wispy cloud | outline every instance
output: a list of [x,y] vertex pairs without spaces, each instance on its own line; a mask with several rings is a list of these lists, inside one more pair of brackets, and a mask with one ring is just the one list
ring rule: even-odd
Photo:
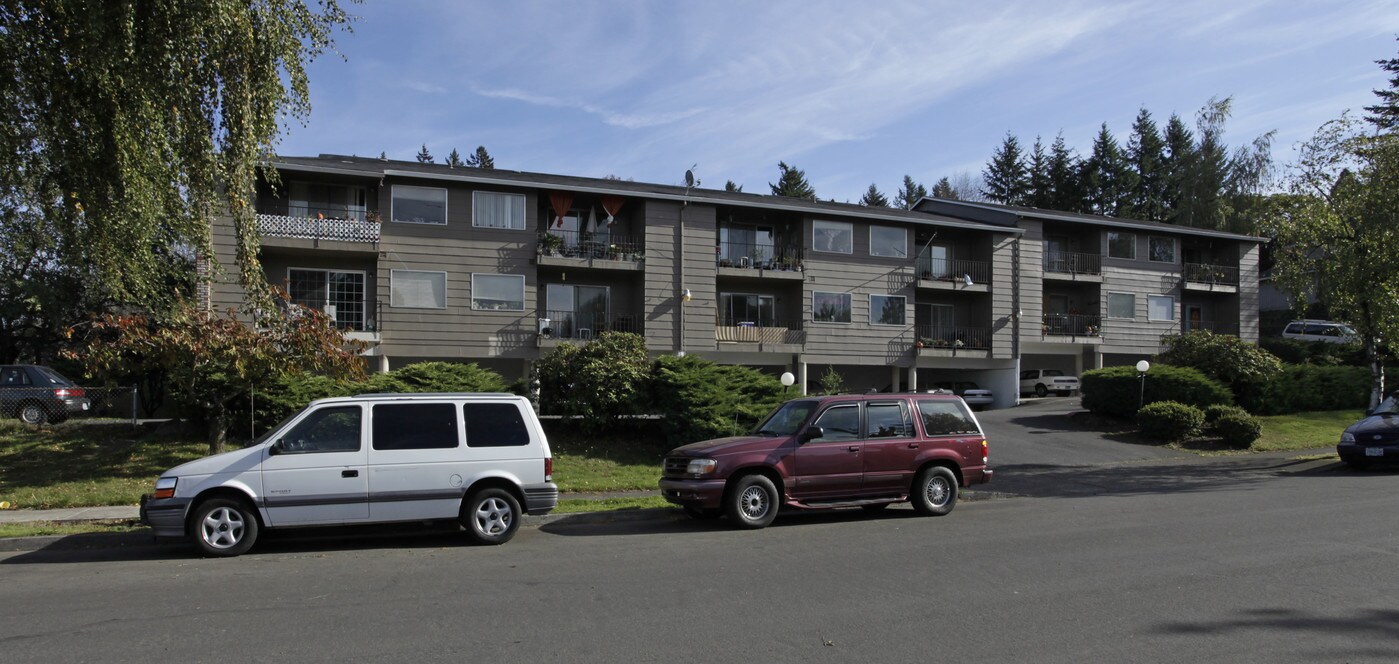
[[568,100],[511,89],[492,90],[474,89],[474,93],[483,97],[512,100],[545,107],[576,109],[585,113],[597,116],[609,125],[629,129],[639,129],[670,124],[695,115],[703,111],[698,108],[677,110],[650,114],[620,113],[589,103],[573,100]]
[[408,89],[428,94],[444,94],[448,92],[447,88],[440,85],[414,80],[403,81],[402,86]]

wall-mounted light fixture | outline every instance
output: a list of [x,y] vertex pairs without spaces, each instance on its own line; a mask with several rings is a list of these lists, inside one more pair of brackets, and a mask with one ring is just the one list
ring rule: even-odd
[[683,289],[681,294],[681,298],[682,302],[688,302],[692,300],[692,295],[690,289]]

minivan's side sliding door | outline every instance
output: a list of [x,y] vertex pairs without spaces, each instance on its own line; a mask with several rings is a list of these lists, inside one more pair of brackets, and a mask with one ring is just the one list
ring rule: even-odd
[[363,436],[364,405],[353,404],[322,407],[306,414],[278,439],[276,455],[268,446],[261,463],[264,505],[271,525],[320,524],[362,521],[369,517]]
[[394,521],[457,518],[463,495],[468,485],[463,466],[465,451],[461,445],[462,434],[457,404],[449,401],[437,402],[414,401],[402,403],[376,403],[371,408],[369,500],[370,516],[373,521]]

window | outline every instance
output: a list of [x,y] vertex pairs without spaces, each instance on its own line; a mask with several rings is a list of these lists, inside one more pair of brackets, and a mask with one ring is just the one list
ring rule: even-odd
[[769,227],[742,225],[732,225],[719,228],[719,248],[718,256],[721,266],[750,267],[765,264],[775,256],[775,238],[773,228]]
[[871,403],[866,406],[866,438],[895,438],[912,436],[913,428],[910,414],[906,403]]
[[523,311],[525,307],[525,279],[523,275],[479,274],[473,274],[471,279],[472,287],[472,308],[478,310],[492,310]]
[[1148,320],[1153,321],[1174,321],[1175,304],[1174,298],[1170,296],[1148,296]]
[[870,299],[870,323],[880,325],[905,325],[906,298],[902,296],[882,295],[871,294]]
[[778,325],[775,316],[775,299],[773,295],[733,293],[721,293],[718,325],[726,326],[741,326],[774,327]]
[[288,189],[288,216],[336,219],[349,219],[361,221],[366,220],[366,196],[364,187],[302,182],[290,182]]
[[777,407],[755,430],[756,434],[770,434],[780,436],[786,436],[795,434],[800,426],[819,404],[815,401],[792,401]]
[[848,254],[853,254],[853,228],[850,223],[815,220],[813,224],[813,251]]
[[394,404],[373,406],[372,433],[372,448],[377,450],[449,449],[459,446],[454,405],[447,403],[426,404]]
[[907,247],[907,230],[900,228],[877,226],[870,226],[870,256],[907,258],[908,254]]
[[1136,238],[1135,234],[1112,231],[1107,232],[1108,242],[1108,254],[1110,258],[1132,259],[1136,259]]
[[[610,291],[608,287],[578,285],[546,284],[545,291],[547,309],[544,317],[551,319],[557,337],[563,339],[588,339],[601,332],[607,330],[610,316]],[[623,329],[620,331],[636,331],[631,329]]]
[[475,191],[473,195],[473,226],[478,227],[523,230],[525,226],[524,210],[526,197],[520,194],[509,194],[493,192]]
[[1149,236],[1148,241],[1148,256],[1150,261],[1155,262],[1176,263],[1176,242],[1174,238],[1164,237]]
[[390,287],[391,307],[441,309],[446,309],[446,272],[437,272],[402,270],[391,270]]
[[917,405],[921,418],[925,436],[976,434],[980,433],[977,427],[957,402],[940,400],[919,400]]
[[279,440],[279,452],[292,453],[356,452],[360,449],[360,430],[361,410],[359,406],[321,408],[311,413]]
[[529,445],[530,436],[518,406],[511,403],[468,403],[463,406],[463,415],[465,419],[467,447],[500,447]]
[[826,322],[851,323],[851,295],[847,293],[835,293],[813,292],[813,321]]
[[7,367],[0,374],[0,385],[7,386],[17,386],[30,385],[31,381],[23,367]]
[[365,330],[372,326],[367,324],[365,306],[365,273],[357,272],[296,268],[288,268],[288,292],[293,304],[322,311],[329,317],[337,328],[352,330]]
[[447,204],[447,189],[401,185],[393,185],[391,196],[391,214],[394,221],[401,222],[444,225],[448,222],[446,218]]
[[860,417],[858,404],[832,406],[821,414],[812,425],[823,429],[823,437],[813,440],[819,442],[832,442],[858,440],[860,433]]
[[1109,293],[1107,298],[1108,308],[1108,317],[1113,318],[1120,318],[1131,319],[1135,317],[1135,295],[1131,294],[1117,293]]

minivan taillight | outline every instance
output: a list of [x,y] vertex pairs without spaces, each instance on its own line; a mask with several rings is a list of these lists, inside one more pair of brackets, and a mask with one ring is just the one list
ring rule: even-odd
[[552,481],[552,458],[547,456],[544,460],[544,476],[545,481]]
[[67,388],[56,388],[54,391],[54,396],[59,399],[70,398],[79,398],[85,396],[84,388],[72,387]]

